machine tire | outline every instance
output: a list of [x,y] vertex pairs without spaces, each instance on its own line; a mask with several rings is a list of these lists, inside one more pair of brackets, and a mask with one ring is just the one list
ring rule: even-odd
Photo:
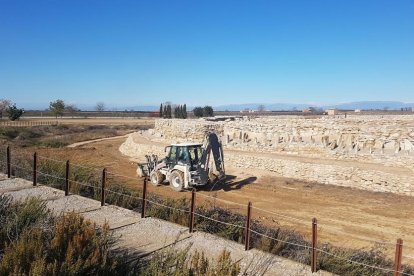
[[159,171],[155,171],[150,174],[150,181],[152,185],[157,186],[161,184],[165,180],[165,176],[160,172]]
[[171,188],[176,191],[182,191],[184,187],[184,173],[180,171],[176,170],[175,170],[171,173],[170,178],[170,182],[169,180],[170,186]]

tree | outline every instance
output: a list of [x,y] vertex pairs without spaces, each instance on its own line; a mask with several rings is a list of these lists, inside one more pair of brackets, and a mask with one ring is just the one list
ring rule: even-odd
[[77,105],[71,104],[69,106],[68,104],[65,108],[65,109],[72,117],[73,118],[75,113],[80,110],[75,106]]
[[161,103],[159,111],[159,117],[162,118],[163,116],[163,107],[162,103]]
[[186,105],[185,103],[183,106],[183,118],[186,119],[188,117]]
[[174,109],[174,118],[179,118],[179,108],[177,105]]
[[213,108],[210,106],[205,106],[203,109],[203,116],[206,117],[213,117],[214,115]]
[[183,111],[183,107],[184,106],[180,105],[178,107],[178,117],[182,119],[184,118]]
[[20,109],[16,107],[16,104],[12,104],[14,105],[9,105],[9,106],[6,110],[6,112],[8,116],[11,121],[14,121],[18,119],[23,115],[24,111],[23,109]]
[[55,115],[56,119],[59,116],[63,117],[63,112],[65,109],[65,104],[63,100],[57,99],[59,100],[53,101],[55,102],[50,102],[49,108],[51,112]]
[[261,112],[265,111],[265,107],[262,103],[261,105],[259,105],[257,109],[258,109],[259,112]]
[[0,99],[0,118],[1,120],[3,115],[3,111],[4,111],[9,107],[11,103],[10,100],[4,99]]
[[172,109],[170,104],[168,105],[167,106],[167,118],[171,119],[172,117]]
[[202,117],[203,117],[203,108],[201,107],[195,107],[193,110],[194,115],[199,118]]
[[96,107],[95,105],[95,109],[97,112],[101,112],[105,111],[105,106],[104,102],[97,102]]

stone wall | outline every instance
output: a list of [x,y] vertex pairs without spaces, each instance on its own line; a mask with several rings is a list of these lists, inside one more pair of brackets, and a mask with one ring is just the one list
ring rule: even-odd
[[155,123],[154,135],[161,137],[168,140],[189,141],[202,141],[207,133],[212,131],[222,135],[224,126],[222,122],[216,122],[206,121],[202,119],[158,119]]
[[[366,190],[380,192],[389,192],[403,195],[414,196],[414,173],[412,176],[389,173],[377,170],[361,169],[350,166],[342,166],[330,164],[318,164],[302,162],[291,160],[272,158],[264,156],[253,156],[244,153],[230,152],[224,153],[226,167],[232,167],[246,169],[261,169],[280,176],[308,181],[312,181],[325,184],[329,184]],[[120,148],[122,153],[133,158],[137,161],[144,161],[145,154],[157,154],[160,156],[164,156],[164,148],[161,146],[135,143],[132,134]]]
[[162,140],[182,142],[186,140],[191,141],[202,141],[207,131],[214,131],[221,137],[224,147],[230,149],[236,149],[259,152],[277,152],[291,154],[342,159],[353,159],[359,161],[375,162],[387,165],[401,164],[414,169],[414,115],[394,115],[392,116],[365,116],[331,117],[313,118],[309,119],[295,116],[247,118],[216,122],[206,121],[202,119],[192,120],[157,120],[152,135]]
[[365,170],[353,167],[347,167],[336,165],[308,163],[282,159],[278,159],[235,154],[226,154],[225,159],[226,165],[247,169],[256,169],[260,168],[284,177],[316,182],[320,183],[360,189],[378,192],[389,192],[403,195],[414,196],[414,176],[401,175],[374,170]]

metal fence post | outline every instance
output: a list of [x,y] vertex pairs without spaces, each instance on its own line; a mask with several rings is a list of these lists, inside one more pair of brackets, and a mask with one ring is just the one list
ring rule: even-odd
[[105,204],[105,194],[106,178],[106,169],[105,167],[102,171],[101,190],[101,206],[104,206]]
[[311,269],[312,273],[316,272],[317,270],[317,220],[318,219],[314,218],[312,220],[312,242],[311,261]]
[[33,186],[36,186],[37,184],[37,154],[38,153],[34,152],[33,157]]
[[396,248],[395,257],[394,272],[393,276],[400,276],[401,274],[400,270],[401,271],[402,253],[403,241],[402,239],[398,239],[397,241]]
[[246,251],[250,249],[250,236],[251,218],[251,213],[252,203],[250,202],[249,201],[248,205],[246,221],[245,232],[245,249]]
[[192,233],[193,233],[194,229],[194,215],[195,207],[196,195],[196,191],[194,188],[192,191],[191,203],[191,207],[189,221],[189,232]]
[[8,178],[11,178],[11,159],[10,146],[7,146],[7,151],[6,149],[7,157],[7,174]]
[[69,182],[70,166],[70,162],[68,159],[66,162],[66,166],[65,183],[65,196],[68,196],[69,194]]
[[145,218],[146,206],[147,200],[146,202],[147,192],[147,179],[145,176],[144,181],[143,189],[142,202],[142,206],[141,217],[144,218]]

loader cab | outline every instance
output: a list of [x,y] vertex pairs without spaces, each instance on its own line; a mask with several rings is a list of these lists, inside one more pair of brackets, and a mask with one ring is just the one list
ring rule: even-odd
[[178,164],[183,165],[187,165],[191,166],[191,170],[195,170],[197,164],[198,164],[202,154],[202,144],[194,143],[185,143],[181,144],[174,144],[165,148],[167,164],[171,166]]

